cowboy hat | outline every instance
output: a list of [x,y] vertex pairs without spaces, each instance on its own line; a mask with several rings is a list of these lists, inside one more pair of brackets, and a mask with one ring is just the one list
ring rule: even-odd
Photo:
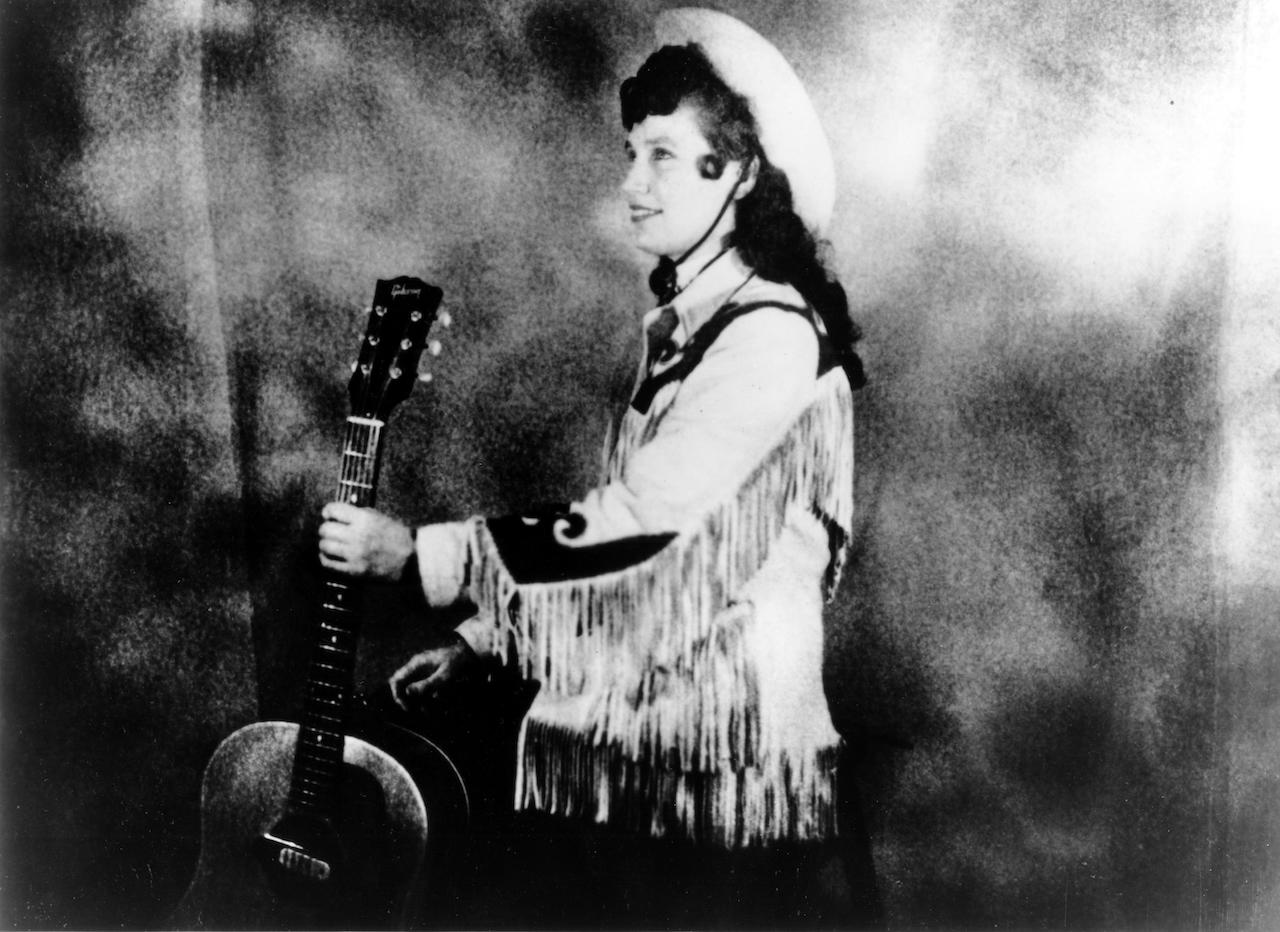
[[797,215],[816,233],[823,234],[831,218],[835,194],[834,165],[830,147],[811,101],[793,69],[774,45],[736,18],[720,12],[697,8],[678,8],[661,12],[654,26],[658,46],[697,43],[727,86],[747,98],[760,131],[760,142],[769,161],[787,175]]

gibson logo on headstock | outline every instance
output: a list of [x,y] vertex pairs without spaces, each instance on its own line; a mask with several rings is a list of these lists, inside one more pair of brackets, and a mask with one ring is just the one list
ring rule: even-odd
[[401,285],[394,285],[391,294],[392,298],[407,295],[417,296],[421,294],[422,288],[411,288]]

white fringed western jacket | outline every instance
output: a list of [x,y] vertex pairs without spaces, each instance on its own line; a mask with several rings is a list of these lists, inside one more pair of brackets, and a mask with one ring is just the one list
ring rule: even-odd
[[820,327],[794,288],[756,278],[732,251],[694,278],[669,307],[656,309],[644,318],[649,345],[634,399],[607,449],[602,483],[578,502],[551,514],[426,526],[417,533],[419,568],[427,600],[438,606],[469,597],[478,612],[457,630],[481,654],[514,650],[527,675],[543,683],[521,732],[516,806],[628,825],[655,836],[672,833],[726,846],[827,837],[835,828],[835,754],[837,742],[822,686],[822,604],[835,577],[852,521],[852,399],[846,376],[820,359]]

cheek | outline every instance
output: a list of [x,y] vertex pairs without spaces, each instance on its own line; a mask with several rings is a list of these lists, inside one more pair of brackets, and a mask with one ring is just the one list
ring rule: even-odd
[[692,179],[684,172],[674,173],[661,178],[658,182],[667,198],[682,200],[691,195]]
[[675,177],[663,180],[660,187],[660,195],[665,209],[673,220],[686,217],[692,213],[696,213],[694,206],[698,201],[699,193],[695,184],[688,177]]
[[712,221],[719,205],[718,200],[708,196],[708,185],[704,182],[700,184],[686,184],[677,192],[672,193],[670,218],[673,225],[686,232],[701,233]]

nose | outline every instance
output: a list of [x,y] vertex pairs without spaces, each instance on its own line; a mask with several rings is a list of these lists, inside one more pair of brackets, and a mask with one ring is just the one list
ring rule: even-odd
[[649,188],[649,179],[646,165],[642,159],[637,158],[631,162],[622,182],[622,191],[628,195],[634,195],[646,193]]

